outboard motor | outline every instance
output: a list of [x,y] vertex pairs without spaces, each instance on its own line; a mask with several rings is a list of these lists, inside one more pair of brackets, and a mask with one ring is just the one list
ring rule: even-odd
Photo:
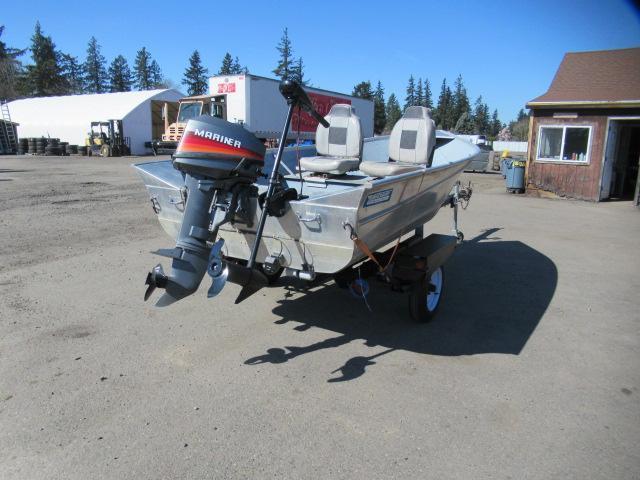
[[[208,267],[212,268],[212,273],[220,277],[223,286],[226,276],[220,255],[221,243],[214,245],[212,258],[212,249],[207,242],[216,241],[218,226],[235,216],[237,211],[246,210],[246,205],[237,206],[239,202],[247,202],[253,184],[261,172],[266,148],[255,136],[240,125],[209,116],[201,116],[188,121],[185,131],[174,155],[173,166],[184,173],[187,198],[183,218],[175,248],[171,250],[161,250],[155,253],[172,258],[172,273],[166,276],[160,264],[148,274],[146,283],[149,287],[145,295],[146,300],[156,287],[164,288],[165,292],[156,305],[165,306],[189,295],[196,291]],[[226,207],[225,217],[219,224],[214,224],[216,210],[222,206]]]
[[[172,272],[167,276],[159,263],[146,277],[145,301],[157,287],[166,291],[155,305],[166,306],[195,292],[207,271],[212,278],[212,284],[208,292],[209,298],[217,295],[228,280],[243,287],[235,303],[240,302],[266,285],[267,278],[256,266],[257,255],[267,216],[274,211],[272,200],[280,185],[278,173],[294,109],[300,106],[326,128],[330,125],[314,108],[308,96],[296,81],[284,80],[278,87],[288,106],[288,110],[259,220],[250,257],[246,265],[224,261],[221,254],[223,239],[216,240],[219,227],[226,222],[242,222],[252,227],[252,197],[257,197],[257,187],[253,186],[263,167],[266,148],[255,136],[240,125],[209,116],[200,116],[189,121],[174,156],[174,166],[184,173],[187,198],[182,221],[175,248],[160,250],[155,253],[172,259]],[[215,215],[221,209],[225,215]]]

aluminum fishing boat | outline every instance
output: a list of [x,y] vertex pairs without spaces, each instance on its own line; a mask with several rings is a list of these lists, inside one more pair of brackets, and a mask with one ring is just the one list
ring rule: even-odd
[[[470,196],[470,188],[460,190],[459,176],[478,151],[477,147],[446,132],[436,130],[429,110],[423,107],[409,107],[388,136],[362,139],[359,119],[350,105],[337,104],[325,118],[317,114],[303,89],[293,82],[282,82],[281,91],[290,108],[279,148],[267,150],[242,126],[211,117],[199,117],[189,122],[173,160],[135,164],[149,192],[153,209],[166,233],[176,241],[175,249],[154,252],[172,259],[172,273],[167,275],[159,264],[148,274],[146,300],[157,286],[166,290],[156,305],[167,305],[195,292],[207,270],[212,279],[209,297],[216,296],[228,281],[242,285],[238,303],[283,273],[310,281],[320,274],[331,274],[342,284],[355,284],[354,267],[368,263],[374,267],[367,270],[382,275],[392,284],[407,284],[397,263],[408,256],[433,261],[420,267],[418,275],[409,275],[412,284],[424,282],[426,298],[434,288],[430,280],[452,250],[452,241],[441,236],[422,238],[421,229],[444,205],[457,206],[457,202]],[[304,109],[319,121],[315,145],[284,148],[293,111],[296,107]],[[391,245],[386,253],[375,253]]]

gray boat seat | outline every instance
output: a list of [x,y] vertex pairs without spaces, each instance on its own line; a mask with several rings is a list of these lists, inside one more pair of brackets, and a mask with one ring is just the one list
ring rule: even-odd
[[381,177],[396,175],[422,169],[430,166],[436,140],[436,129],[435,124],[431,117],[431,111],[425,107],[419,106],[407,107],[403,116],[395,125],[389,138],[389,162],[378,162],[362,161],[358,169],[368,176]]
[[318,156],[300,158],[300,166],[305,170],[318,173],[341,175],[352,170],[357,170],[361,159],[363,140],[360,119],[356,115],[351,105],[345,104],[335,104],[325,118],[329,124],[329,128],[318,125],[316,133],[316,148]]

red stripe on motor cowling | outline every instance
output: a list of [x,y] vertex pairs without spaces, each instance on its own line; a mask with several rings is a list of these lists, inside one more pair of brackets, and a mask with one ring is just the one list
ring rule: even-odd
[[177,153],[180,152],[214,153],[220,153],[248,158],[260,161],[264,161],[264,158],[248,149],[234,147],[224,143],[209,139],[196,135],[192,132],[185,132],[177,149]]

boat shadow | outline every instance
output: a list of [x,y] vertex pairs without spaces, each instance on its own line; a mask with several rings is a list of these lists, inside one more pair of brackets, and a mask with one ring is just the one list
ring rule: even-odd
[[[265,354],[248,359],[245,363],[251,365],[262,363],[283,363],[301,355],[323,349],[339,347],[355,340],[363,340],[366,346],[377,347],[375,354],[350,358],[332,373],[340,373],[340,377],[330,378],[329,382],[350,380],[358,377],[381,356],[395,350],[404,350],[422,354],[446,356],[472,355],[490,353],[517,355],[522,351],[546,310],[556,290],[558,273],[554,262],[542,253],[519,241],[505,241],[493,236],[499,229],[495,228],[486,231],[477,237],[464,243],[446,264],[446,285],[439,312],[429,324],[417,324],[409,318],[408,295],[396,293],[373,280],[368,297],[369,310],[362,299],[353,297],[349,291],[341,289],[330,279],[319,283],[301,296],[292,284],[285,285],[285,295],[273,312],[280,316],[277,324],[296,323],[295,330],[304,331],[313,327],[335,332],[340,335],[310,345],[269,348]],[[386,348],[378,353],[380,347]]]

